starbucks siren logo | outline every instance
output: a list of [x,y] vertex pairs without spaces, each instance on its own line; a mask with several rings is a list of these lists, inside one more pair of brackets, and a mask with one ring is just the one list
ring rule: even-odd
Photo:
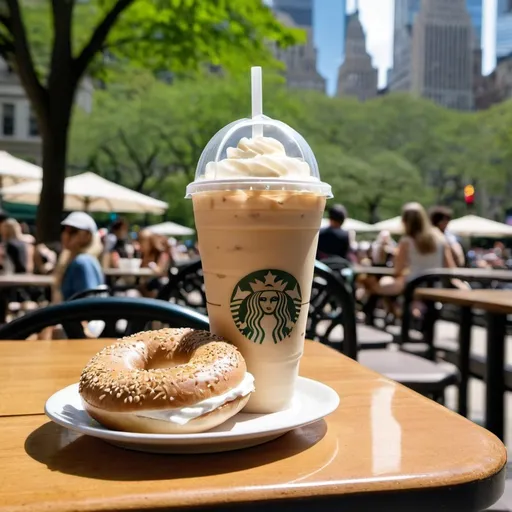
[[281,270],[271,269],[266,269],[254,272],[246,276],[236,285],[231,298],[230,306],[233,319],[240,332],[247,338],[255,343],[261,343],[271,340],[277,344],[290,334],[299,316],[301,305],[301,291],[297,280],[290,274]]

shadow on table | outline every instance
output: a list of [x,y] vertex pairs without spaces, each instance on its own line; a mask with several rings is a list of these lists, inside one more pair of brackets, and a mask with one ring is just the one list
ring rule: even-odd
[[34,430],[25,440],[25,451],[33,459],[47,466],[50,470],[90,478],[118,481],[137,481],[185,478],[231,473],[261,466],[296,455],[312,447],[324,437],[327,431],[327,424],[323,419],[315,423],[295,430],[273,441],[252,448],[248,448],[239,453],[230,452],[194,455],[151,454],[127,450],[113,446],[99,439],[79,434],[49,422]]

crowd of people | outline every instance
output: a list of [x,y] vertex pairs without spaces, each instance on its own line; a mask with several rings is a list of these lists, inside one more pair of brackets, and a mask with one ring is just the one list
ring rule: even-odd
[[[165,283],[170,269],[176,265],[198,256],[197,246],[190,241],[185,243],[153,233],[150,229],[133,230],[125,218],[118,218],[107,228],[99,228],[93,218],[85,212],[72,212],[63,220],[60,243],[52,245],[37,243],[27,224],[19,222],[0,210],[0,273],[5,274],[18,274],[33,273],[53,276],[55,282],[47,301],[60,302],[84,291],[95,288],[105,282],[105,269],[117,268],[125,269],[151,268],[152,275],[137,280],[136,288],[143,297],[155,297]],[[317,258],[327,262],[337,260],[352,264],[393,267],[393,275],[384,280],[369,276],[360,282],[368,293],[383,296],[396,296],[401,294],[407,281],[430,268],[467,266],[483,268],[512,268],[511,252],[499,241],[492,248],[484,249],[474,247],[465,252],[459,239],[447,229],[452,216],[451,210],[440,206],[432,208],[428,213],[419,203],[407,203],[402,210],[403,235],[396,241],[388,231],[381,231],[374,241],[356,241],[355,234],[342,228],[348,214],[342,205],[332,205],[328,211],[330,225],[320,231]],[[27,290],[19,290],[15,293],[25,295],[17,300],[27,299]],[[127,284],[136,282],[128,276],[120,279]]]
[[[459,238],[449,231],[448,227],[453,215],[451,209],[441,206],[432,207],[428,212],[418,203],[407,203],[402,210],[403,233],[398,242],[394,240],[389,231],[381,231],[374,241],[363,240],[357,241],[354,233],[344,229],[343,225],[347,217],[347,210],[341,205],[334,205],[328,210],[330,225],[320,231],[317,257],[321,260],[333,258],[341,258],[353,264],[394,267],[396,275],[407,275],[411,278],[426,268],[449,266],[485,268],[512,268],[512,252],[500,241],[494,242],[492,247],[486,248],[471,246],[466,252]],[[441,257],[441,245],[450,252]]]
[[[509,251],[502,242],[495,242],[493,247],[485,249],[472,248],[465,252],[462,243],[448,228],[453,215],[451,209],[441,206],[432,207],[428,212],[418,203],[408,203],[403,206],[402,215],[403,235],[396,242],[388,231],[381,231],[373,242],[367,241],[356,241],[355,234],[342,228],[347,216],[347,210],[341,205],[334,205],[329,210],[329,226],[320,231],[317,258],[327,264],[340,266],[344,261],[347,267],[355,264],[376,267],[383,266],[393,268],[392,275],[382,277],[360,274],[358,281],[361,298],[374,295],[386,298],[397,297],[401,295],[408,281],[430,269],[437,268],[473,267],[484,268],[512,268],[512,261]],[[468,288],[468,283],[453,279],[451,283],[455,288]],[[387,309],[396,316],[396,304],[389,300]],[[419,306],[418,313],[422,313]]]
[[[86,290],[96,288],[105,282],[104,269],[121,268],[128,269],[149,268],[152,272],[152,276],[138,279],[136,288],[142,296],[154,297],[165,283],[170,268],[178,262],[185,261],[197,255],[194,245],[179,242],[175,239],[156,234],[147,229],[133,231],[125,218],[117,218],[108,229],[98,227],[94,219],[87,213],[78,211],[70,213],[62,222],[60,243],[54,244],[37,243],[28,225],[11,218],[4,212],[0,212],[0,273],[5,274],[35,274],[50,275],[54,277],[53,289],[48,295],[48,301],[59,302],[66,300]],[[17,290],[17,300],[27,300],[31,290]]]

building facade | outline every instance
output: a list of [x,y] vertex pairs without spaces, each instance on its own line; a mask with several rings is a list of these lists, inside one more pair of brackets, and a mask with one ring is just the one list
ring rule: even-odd
[[420,10],[415,19],[413,33],[411,77],[411,92],[430,99],[446,107],[464,110],[469,110],[473,108],[473,68],[474,32],[472,22],[468,12],[465,0],[452,0],[448,3],[444,0],[422,0]]
[[37,164],[41,164],[41,139],[34,113],[16,74],[10,71],[5,61],[0,59],[0,116],[1,121],[0,128],[0,149]]
[[313,0],[274,0],[273,7],[280,22],[286,26],[297,27],[305,31],[307,39],[305,44],[282,49],[275,47],[274,52],[276,58],[283,62],[286,68],[285,74],[288,87],[315,90],[325,93],[326,82],[317,69],[317,54],[313,38]]
[[[15,156],[39,165],[42,159],[42,140],[40,135],[36,117],[23,88],[16,74],[10,70],[6,62],[0,58],[0,149],[9,152]],[[76,104],[87,112],[91,111],[93,87],[90,80],[86,79],[78,90],[76,98]]]
[[498,61],[511,55],[512,55],[512,0],[498,0],[497,9],[496,36],[496,56]]
[[495,82],[496,94],[501,102],[512,98],[512,54],[507,57],[503,57],[498,63],[494,71],[495,77]]
[[[414,22],[421,6],[421,0],[395,0],[393,55],[393,68],[390,74],[389,87],[391,91],[409,91],[411,87],[412,51],[412,41]],[[470,16],[473,28],[473,45],[475,50],[482,47],[482,40],[483,0],[465,0],[467,9]]]
[[393,68],[390,72],[388,85],[391,91],[409,91],[411,87],[412,45],[412,34],[414,19],[420,8],[420,0],[395,0],[395,9],[393,39]]
[[313,27],[313,0],[273,0],[273,7],[275,11],[286,13],[291,19],[294,25],[301,27]]
[[337,96],[348,96],[357,97],[360,101],[364,101],[373,98],[377,95],[378,87],[378,71],[372,64],[371,57],[366,49],[366,39],[364,31],[359,18],[359,12],[356,10],[350,17],[348,23],[346,32],[345,53],[345,60],[339,69],[337,91]]

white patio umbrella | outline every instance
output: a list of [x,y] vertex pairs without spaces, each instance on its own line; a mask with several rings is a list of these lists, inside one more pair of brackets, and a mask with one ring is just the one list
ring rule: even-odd
[[170,221],[150,226],[146,229],[156,234],[168,236],[190,236],[195,234],[195,230]]
[[[64,187],[65,197],[64,209],[69,211],[76,210],[82,210],[90,212],[110,212],[163,214],[168,208],[168,204],[109,181],[91,172],[86,173],[66,178]],[[1,192],[5,201],[17,203],[38,205],[42,182],[38,180],[3,188]]]
[[10,186],[24,180],[37,180],[42,178],[42,169],[38,166],[21,159],[17,158],[5,151],[0,151],[0,188]]
[[[358,233],[367,232],[373,232],[374,230],[372,225],[366,223],[352,218],[349,218],[344,221],[343,226],[342,226],[344,230],[350,231],[354,231]],[[321,228],[329,226],[329,219],[324,218],[321,223]]]
[[495,221],[474,215],[467,215],[460,218],[451,220],[447,228],[449,231],[457,235],[467,237],[484,236],[493,237],[501,237],[512,236],[512,226],[507,224]]
[[372,226],[375,232],[385,231],[389,231],[393,235],[398,235],[403,234],[403,226],[401,216],[397,216],[377,223]]

